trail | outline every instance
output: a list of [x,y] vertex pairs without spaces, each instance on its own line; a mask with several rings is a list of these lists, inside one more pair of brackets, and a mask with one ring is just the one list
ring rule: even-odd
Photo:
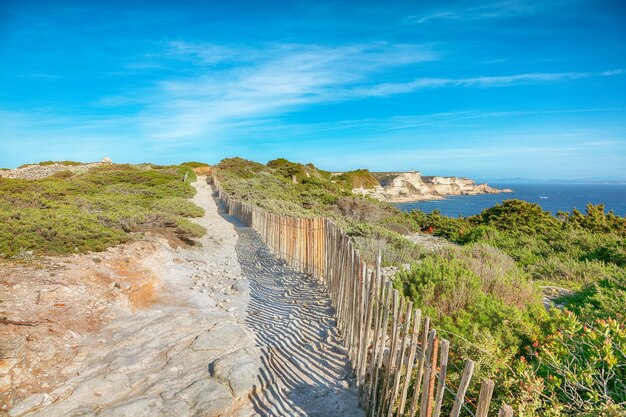
[[198,189],[193,201],[206,210],[205,216],[195,221],[207,228],[208,234],[200,239],[201,247],[172,249],[163,242],[156,252],[146,255],[141,264],[157,276],[158,302],[115,318],[98,334],[81,340],[76,357],[64,371],[65,382],[47,392],[35,393],[10,409],[10,416],[98,416],[107,417],[140,416],[362,416],[347,357],[334,328],[333,312],[323,288],[316,280],[294,271],[272,256],[262,244],[258,235],[222,213],[205,179],[201,178],[193,185]]

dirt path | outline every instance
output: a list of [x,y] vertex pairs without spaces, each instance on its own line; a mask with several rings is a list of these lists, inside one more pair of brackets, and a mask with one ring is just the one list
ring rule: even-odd
[[239,238],[237,250],[244,277],[248,278],[251,286],[251,297],[246,320],[247,327],[253,331],[256,341],[262,352],[261,382],[269,388],[254,395],[255,409],[262,415],[301,416],[362,416],[346,353],[337,334],[333,317],[333,311],[324,288],[313,278],[296,272],[274,257],[260,241],[257,234],[249,228],[238,228]]
[[198,181],[194,202],[206,209],[206,215],[197,221],[208,229],[208,234],[201,239],[202,247],[173,249],[163,243],[158,250],[141,261],[142,266],[157,277],[158,302],[115,318],[94,337],[84,337],[76,348],[77,353],[71,364],[63,370],[64,382],[48,392],[36,393],[17,404],[9,411],[11,416],[228,416],[274,415],[279,416],[361,416],[345,354],[335,334],[331,310],[322,288],[316,281],[294,272],[271,256],[261,244],[256,233],[245,227],[239,227],[221,214],[206,182]]

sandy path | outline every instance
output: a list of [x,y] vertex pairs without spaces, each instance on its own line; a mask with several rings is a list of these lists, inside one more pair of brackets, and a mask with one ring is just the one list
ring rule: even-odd
[[326,291],[314,278],[296,272],[274,257],[260,241],[258,235],[249,228],[238,228],[239,236],[237,250],[244,277],[248,278],[251,286],[251,297],[246,324],[253,332],[262,353],[261,381],[268,385],[267,389],[253,396],[256,410],[263,415],[302,416],[364,416],[358,405],[358,399],[347,355],[338,338],[332,309]]
[[247,228],[238,227],[221,215],[207,182],[199,180],[194,202],[206,209],[206,215],[196,221],[207,228],[208,234],[201,239],[202,247],[173,249],[163,243],[155,253],[142,261],[142,265],[158,277],[159,302],[148,307],[116,318],[95,337],[85,337],[72,364],[63,371],[67,381],[48,393],[34,394],[12,408],[10,416],[51,416],[241,416],[264,415],[361,416],[345,355],[334,332],[332,313],[322,288],[315,281],[294,272],[271,256],[262,246],[256,233]]

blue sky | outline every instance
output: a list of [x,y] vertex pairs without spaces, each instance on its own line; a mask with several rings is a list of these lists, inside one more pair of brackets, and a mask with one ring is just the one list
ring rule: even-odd
[[536,178],[626,177],[626,7],[623,2],[598,0],[461,2],[378,1],[214,2],[117,1],[87,2],[0,0],[0,168],[43,160],[97,160],[107,155],[117,162],[174,163],[192,159],[213,162],[236,155],[263,162],[278,157],[313,163],[327,169],[420,170],[428,174]]

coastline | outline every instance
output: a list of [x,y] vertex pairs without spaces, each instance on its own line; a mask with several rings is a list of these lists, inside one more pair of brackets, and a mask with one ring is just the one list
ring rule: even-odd
[[464,193],[458,194],[434,195],[430,194],[424,195],[417,195],[397,197],[386,199],[385,201],[389,203],[403,203],[422,202],[435,201],[446,200],[446,197],[455,196],[476,196],[481,195],[492,194],[513,193],[512,189],[506,188],[508,189],[502,189],[495,192]]

